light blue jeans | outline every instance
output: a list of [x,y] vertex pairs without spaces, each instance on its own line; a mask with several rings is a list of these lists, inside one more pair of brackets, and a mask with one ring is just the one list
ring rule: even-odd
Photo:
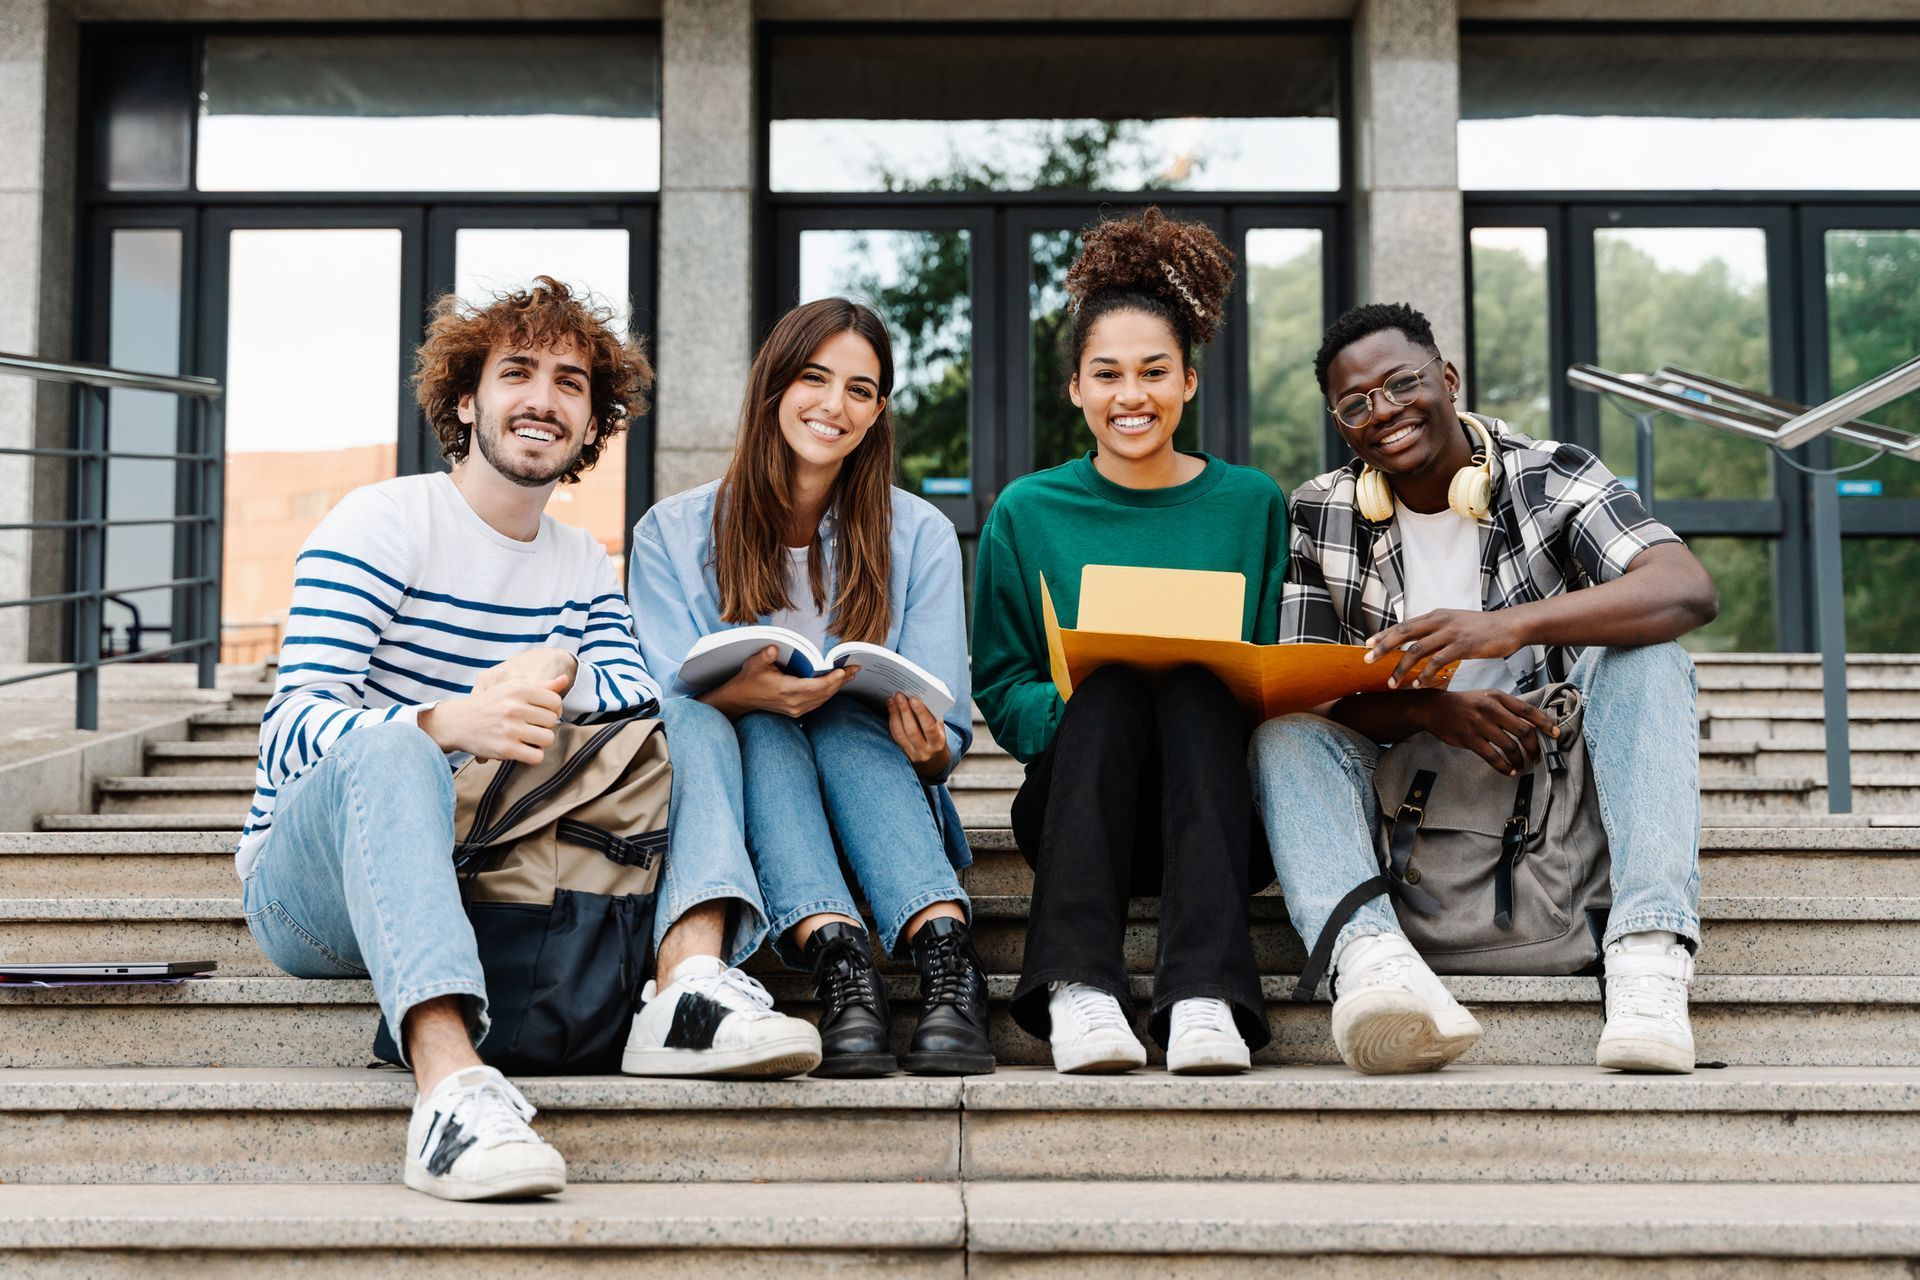
[[[407,1012],[425,1000],[460,995],[476,1043],[489,1027],[484,981],[474,934],[465,914],[452,862],[454,791],[446,757],[423,731],[404,723],[385,723],[354,730],[277,796],[272,832],[243,885],[248,928],[267,958],[297,978],[370,978],[389,1027],[402,1028]],[[766,934],[766,914],[743,840],[740,759],[732,727],[722,714],[692,700],[676,699],[661,705],[673,764],[669,845],[656,900],[656,940],[692,906],[717,899],[734,901],[728,962],[738,964],[754,951]]]
[[[1585,652],[1567,678],[1585,697],[1583,732],[1611,857],[1612,905],[1604,941],[1637,931],[1667,929],[1697,948],[1699,940],[1699,795],[1697,677],[1691,660],[1676,642],[1635,648],[1592,648]],[[1255,795],[1290,918],[1308,948],[1314,945],[1340,897],[1379,871],[1373,839],[1381,817],[1372,779],[1382,749],[1359,733],[1318,715],[1296,714],[1267,721],[1255,733],[1249,751]],[[1355,937],[1402,932],[1384,893],[1364,903],[1338,934],[1333,954]]]
[[736,723],[746,780],[747,840],[770,917],[774,952],[791,967],[805,968],[805,957],[787,935],[794,925],[808,916],[832,912],[860,919],[836,850],[842,850],[872,909],[885,954],[899,954],[904,926],[920,909],[949,900],[968,912],[969,904],[948,856],[925,788],[903,751],[892,739],[883,713],[843,695],[799,719],[766,712],[750,712]]

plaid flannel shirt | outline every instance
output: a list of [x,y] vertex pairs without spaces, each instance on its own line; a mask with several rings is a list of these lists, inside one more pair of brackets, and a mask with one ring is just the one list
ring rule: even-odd
[[[1488,611],[1534,601],[1619,578],[1642,549],[1682,539],[1649,515],[1641,502],[1593,454],[1577,446],[1529,439],[1483,416],[1495,440],[1500,462],[1489,516],[1481,521],[1482,608]],[[1370,522],[1360,516],[1353,499],[1362,464],[1356,458],[1342,468],[1313,479],[1296,490],[1290,501],[1291,552],[1280,611],[1279,643],[1358,643],[1405,618],[1402,552],[1396,521]],[[1507,660],[1520,693],[1565,679],[1580,651],[1566,646],[1528,646]]]

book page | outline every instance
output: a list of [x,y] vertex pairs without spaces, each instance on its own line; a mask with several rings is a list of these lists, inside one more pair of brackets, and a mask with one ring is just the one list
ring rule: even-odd
[[882,707],[894,692],[918,697],[936,717],[943,716],[956,702],[945,683],[905,657],[881,646],[858,642],[844,642],[829,654],[835,667],[857,666],[861,669],[842,690]]

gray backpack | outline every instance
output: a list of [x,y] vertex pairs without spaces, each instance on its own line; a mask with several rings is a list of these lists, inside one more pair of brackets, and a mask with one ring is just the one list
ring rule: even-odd
[[1582,734],[1583,700],[1577,688],[1561,682],[1522,698],[1549,711],[1561,728],[1558,738],[1542,738],[1542,752],[1530,771],[1513,780],[1489,767],[1478,755],[1421,732],[1384,753],[1373,775],[1382,818],[1376,842],[1381,874],[1356,887],[1336,906],[1303,972],[1293,998],[1309,1000],[1330,963],[1333,940],[1358,906],[1382,892],[1391,895],[1402,930],[1435,972],[1444,974],[1563,975],[1594,969],[1611,901],[1608,846]]

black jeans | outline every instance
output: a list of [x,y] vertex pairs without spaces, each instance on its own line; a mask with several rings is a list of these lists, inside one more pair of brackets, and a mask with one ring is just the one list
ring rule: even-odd
[[1257,831],[1246,759],[1249,732],[1242,711],[1220,679],[1199,667],[1180,668],[1154,684],[1132,669],[1107,666],[1076,686],[1051,749],[1032,762],[1011,810],[1014,838],[1035,874],[1021,977],[1010,1010],[1016,1024],[1041,1039],[1049,1035],[1048,982],[1073,980],[1103,989],[1131,1008],[1122,960],[1128,896],[1161,896],[1154,995],[1147,1031],[1164,1047],[1173,1003],[1187,997],[1218,997],[1230,1003],[1241,1035],[1256,1049],[1271,1039],[1249,929],[1247,898],[1273,879],[1270,861]]

